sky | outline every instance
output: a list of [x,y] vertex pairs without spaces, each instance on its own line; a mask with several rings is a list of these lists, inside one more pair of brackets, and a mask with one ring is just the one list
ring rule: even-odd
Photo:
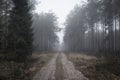
[[[36,13],[47,12],[51,12],[55,13],[55,14],[58,18],[58,24],[60,28],[64,28],[66,26],[63,25],[67,17],[67,16],[74,7],[74,6],[78,4],[79,5],[81,5],[83,0],[36,0],[37,2],[35,11]],[[63,42],[63,38],[64,34],[62,30],[61,32],[57,32],[59,33],[57,34],[59,38],[60,43],[61,43]]]

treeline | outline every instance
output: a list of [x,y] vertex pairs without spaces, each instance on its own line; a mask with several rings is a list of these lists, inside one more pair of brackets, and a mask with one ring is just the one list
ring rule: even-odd
[[0,59],[7,60],[24,61],[26,60],[28,56],[32,55],[32,52],[36,50],[43,51],[52,51],[55,44],[57,40],[57,37],[55,33],[57,24],[57,20],[56,16],[52,13],[43,13],[39,14],[39,15],[34,13],[33,9],[34,9],[35,2],[31,0],[0,0]]
[[66,27],[64,39],[64,42],[66,49],[64,50],[69,51],[74,51],[76,52],[83,51],[95,53],[106,53],[116,56],[120,55],[120,35],[120,0],[88,0],[87,3],[82,6],[76,6],[71,12],[68,16],[67,20],[66,21]]
[[17,61],[23,61],[25,60],[27,56],[32,54],[33,46],[32,41],[33,43],[33,34],[31,26],[32,24],[32,18],[30,2],[29,0],[0,0],[0,55],[2,58],[3,59],[10,60],[8,59],[13,59]]
[[33,47],[33,30],[31,26],[32,26],[32,7],[30,3],[30,0],[0,0],[0,80],[30,80],[26,78],[29,78],[30,76],[28,77],[30,65],[27,64],[30,64],[28,57],[28,56],[32,55]]
[[57,17],[53,14],[55,13],[49,12],[47,13],[35,14],[33,18],[33,25],[32,25],[34,29],[34,45],[35,51],[42,51],[40,52],[45,51],[54,51],[55,44],[58,42],[58,38],[55,32],[57,31]]

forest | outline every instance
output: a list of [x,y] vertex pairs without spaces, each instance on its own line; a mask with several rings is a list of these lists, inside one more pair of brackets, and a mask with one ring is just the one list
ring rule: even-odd
[[[46,12],[42,12],[42,7],[39,7],[41,11],[40,13],[35,12],[36,8],[36,5],[40,4],[41,6],[43,0],[39,3],[35,0],[0,0],[0,80],[73,80],[120,80],[120,22],[120,0],[82,0],[81,4],[76,4],[69,13],[66,17],[65,21],[61,24],[65,27],[61,27],[60,21],[59,23],[59,18],[55,12],[50,10]],[[52,5],[56,5],[55,9],[59,10],[57,6],[62,6],[53,3],[58,0],[53,0]],[[61,37],[64,41],[59,41]],[[68,1],[64,7],[67,7]],[[50,1],[46,0],[49,5]],[[62,16],[63,12],[59,12]],[[64,36],[62,38],[61,33]],[[62,1],[64,4],[64,0]],[[65,11],[64,9],[61,10]],[[72,0],[71,1],[72,4]]]
[[119,33],[120,29],[120,12],[119,7],[120,3],[119,0],[89,0],[87,4],[87,5],[80,6],[76,6],[71,12],[68,16],[66,23],[66,29],[64,39],[65,42],[64,42],[67,48],[65,49],[68,51],[78,51],[76,52],[83,51],[88,52],[95,53],[99,55],[101,55],[102,52],[103,54],[104,55],[119,56],[120,50],[120,46],[119,39],[120,37]]

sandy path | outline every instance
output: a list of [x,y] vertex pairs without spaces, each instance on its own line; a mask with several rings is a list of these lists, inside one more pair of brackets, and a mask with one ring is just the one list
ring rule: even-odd
[[33,80],[55,80],[55,76],[54,76],[56,68],[56,61],[58,54],[55,54],[55,55],[50,62],[37,73],[33,78]]
[[37,73],[33,79],[34,80],[88,80],[82,73],[75,69],[75,68],[72,62],[70,62],[67,58],[65,54],[61,53],[59,54],[55,54],[55,55],[50,62]]
[[75,68],[72,62],[71,62],[67,59],[66,55],[62,53],[61,56],[62,56],[61,59],[62,63],[65,76],[65,79],[63,80],[88,80],[82,73],[75,69]]

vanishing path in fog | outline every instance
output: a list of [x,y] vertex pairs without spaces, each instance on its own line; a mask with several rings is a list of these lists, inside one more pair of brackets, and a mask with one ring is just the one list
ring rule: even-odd
[[67,58],[65,54],[61,53],[57,54],[55,54],[51,61],[44,67],[34,76],[33,80],[88,80],[82,73],[75,69],[75,68],[72,62],[70,62]]

